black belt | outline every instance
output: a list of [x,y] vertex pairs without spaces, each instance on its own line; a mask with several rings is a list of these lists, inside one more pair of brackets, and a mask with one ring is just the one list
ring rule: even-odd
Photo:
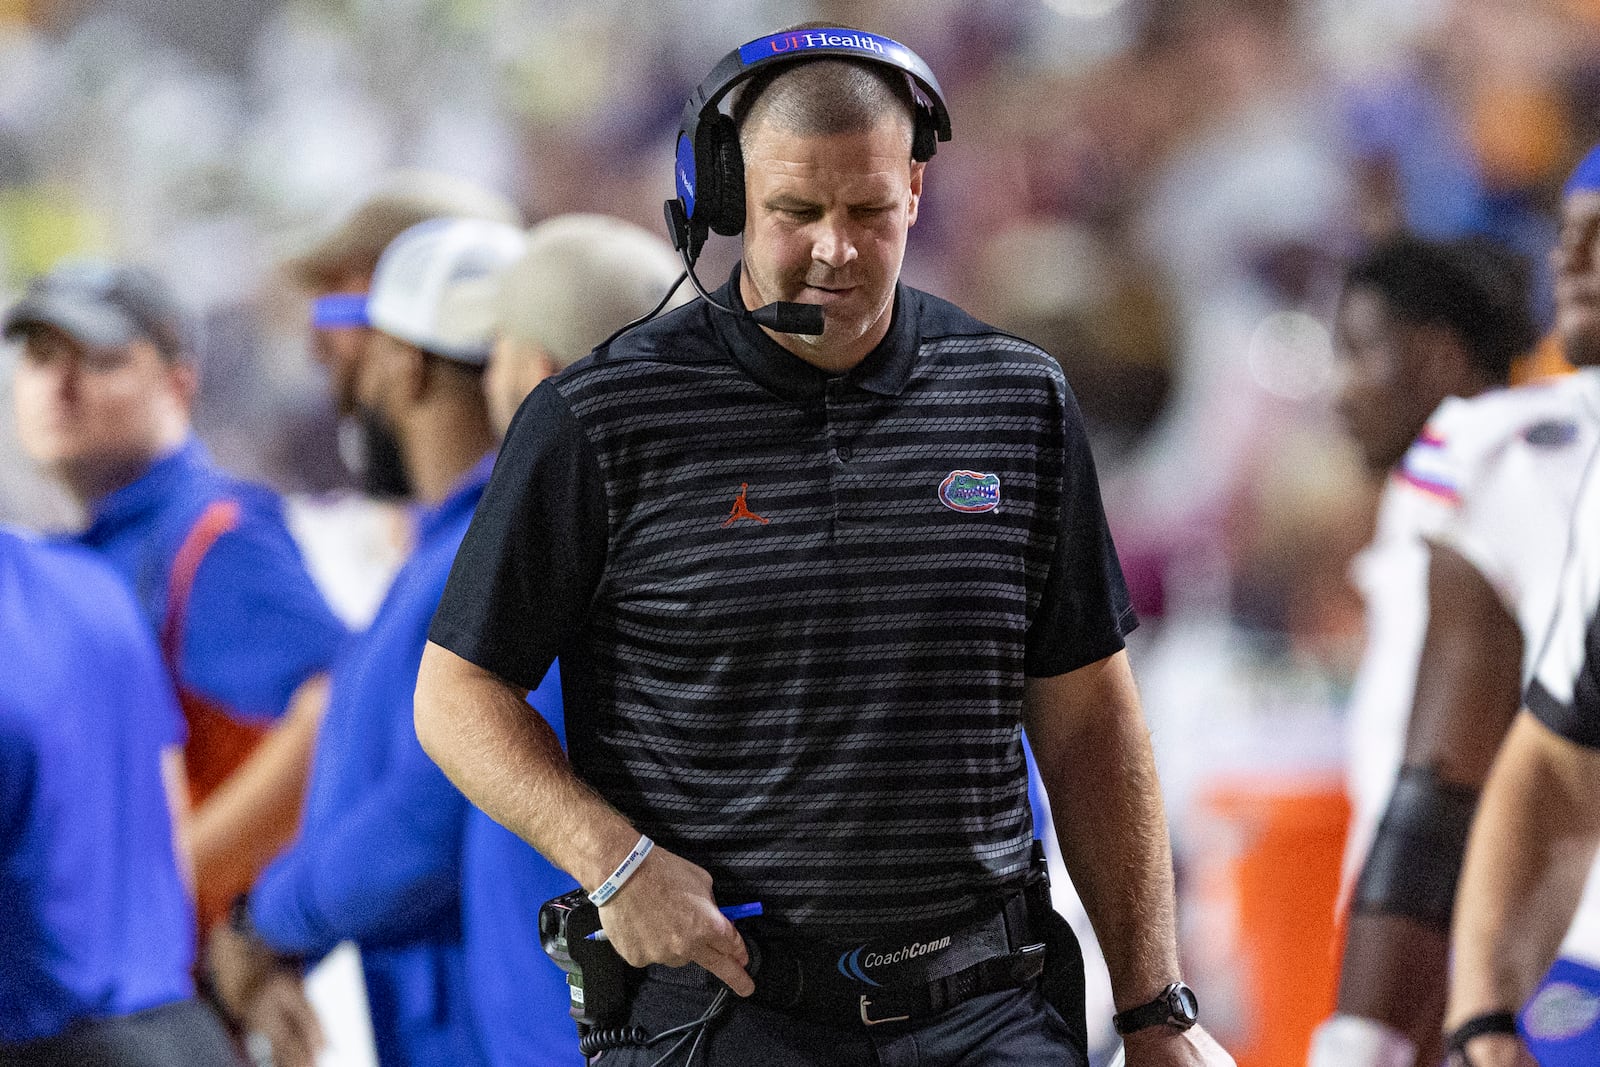
[[[740,924],[751,950],[751,972],[757,988],[752,1000],[786,1014],[835,1027],[870,1026],[927,1019],[976,996],[1021,986],[1041,976],[1045,962],[1044,930],[1049,908],[1047,883],[1042,881],[1014,894],[982,918],[961,920],[952,928],[925,928],[912,936],[830,943],[767,932],[754,925]],[[717,981],[697,965],[674,969],[654,964],[644,970],[648,978],[673,984],[705,986]]]

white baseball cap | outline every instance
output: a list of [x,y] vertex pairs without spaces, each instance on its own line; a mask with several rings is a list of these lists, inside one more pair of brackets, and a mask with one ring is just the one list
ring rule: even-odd
[[420,223],[404,231],[389,244],[378,261],[366,305],[366,320],[372,327],[429,353],[470,365],[483,365],[489,357],[496,331],[496,298],[502,272],[521,256],[526,245],[523,230],[509,224],[482,219],[440,218]]

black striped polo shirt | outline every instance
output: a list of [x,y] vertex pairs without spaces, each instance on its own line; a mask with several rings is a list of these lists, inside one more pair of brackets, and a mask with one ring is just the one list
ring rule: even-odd
[[[850,373],[832,377],[787,352],[751,323],[698,301],[636,330],[537,387],[515,419],[434,621],[430,639],[519,686],[532,688],[559,654],[570,756],[576,771],[644,833],[711,872],[720,903],[761,900],[771,921],[831,934],[916,926],[969,912],[1022,877],[1028,865],[1032,828],[1020,731],[1023,677],[1059,675],[1116,653],[1134,622],[1074,399],[1058,364],[1040,349],[980,323],[949,303],[901,285],[886,339]],[[719,299],[739,303],[732,282]]]

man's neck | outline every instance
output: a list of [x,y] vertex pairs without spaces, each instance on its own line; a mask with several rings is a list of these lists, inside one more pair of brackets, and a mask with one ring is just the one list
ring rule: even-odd
[[139,480],[159,461],[182,447],[183,437],[175,441],[164,442],[162,447],[153,452],[111,457],[96,457],[90,460],[63,463],[56,467],[54,473],[75,503],[86,510],[92,511],[107,497]]
[[416,408],[398,429],[402,455],[417,498],[431,507],[443,502],[472,468],[495,446],[495,440],[481,396],[441,392]]

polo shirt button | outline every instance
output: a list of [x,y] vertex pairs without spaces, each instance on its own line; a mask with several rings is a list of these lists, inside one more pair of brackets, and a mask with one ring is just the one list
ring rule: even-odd
[[853,452],[849,445],[840,445],[835,450],[835,455],[838,460],[842,462],[847,462],[852,458]]

